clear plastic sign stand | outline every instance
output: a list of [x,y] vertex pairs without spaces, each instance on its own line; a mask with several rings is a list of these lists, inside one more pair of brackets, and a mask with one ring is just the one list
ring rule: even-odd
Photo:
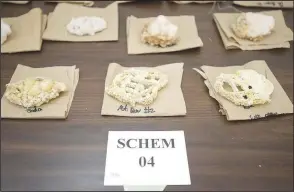
[[123,186],[125,191],[162,191],[169,185],[191,185],[184,131],[110,131],[108,135],[108,139],[106,159],[104,185],[107,186]]

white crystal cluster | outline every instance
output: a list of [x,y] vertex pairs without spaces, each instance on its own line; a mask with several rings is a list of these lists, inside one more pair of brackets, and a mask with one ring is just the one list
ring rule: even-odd
[[96,34],[98,32],[100,32],[107,28],[107,23],[103,18],[94,16],[91,17],[85,16],[81,17],[78,17],[72,18],[68,25],[66,27],[68,32],[75,35],[80,36],[90,35],[92,36]]
[[6,23],[1,19],[1,45],[6,41],[8,37],[12,32],[10,25],[9,25]]
[[58,97],[60,93],[66,91],[66,86],[64,83],[55,81],[54,80],[42,77],[37,77],[33,78],[29,78],[14,83],[10,83],[6,85],[6,91],[4,95],[10,102],[24,107],[27,108],[33,107],[37,107],[49,102],[51,100]]
[[143,42],[151,45],[156,46],[164,47],[171,46],[177,43],[178,39],[178,26],[177,26],[168,20],[167,17],[163,16],[164,15],[159,15],[156,19],[151,22],[144,27],[142,32],[141,39]]
[[116,76],[111,84],[105,90],[107,94],[113,97],[121,102],[134,106],[137,104],[148,105],[152,104],[157,97],[159,91],[167,85],[168,81],[168,76],[156,70],[150,71],[141,70],[133,68],[124,71]]
[[258,41],[262,39],[263,39],[263,37],[268,35],[271,34],[274,29],[275,25],[275,21],[274,17],[259,13],[256,13],[249,12],[245,13],[242,13],[237,19],[236,23],[232,25],[232,29],[236,36],[243,39],[246,39],[254,41]]
[[237,74],[220,74],[216,79],[214,86],[214,90],[223,97],[234,103],[236,105],[248,107],[256,105],[268,103],[271,101],[270,97],[274,89],[273,85],[264,75],[260,74],[255,71],[250,69],[240,70],[235,73]]

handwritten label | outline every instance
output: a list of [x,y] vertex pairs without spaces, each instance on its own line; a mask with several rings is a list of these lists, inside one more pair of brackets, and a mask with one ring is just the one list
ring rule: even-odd
[[252,105],[250,106],[243,106],[244,109],[249,109],[255,106]]
[[254,115],[250,115],[249,118],[253,120],[261,118],[263,118],[258,114]]
[[265,6],[269,5],[271,7],[275,7],[279,6],[280,7],[284,7],[283,2],[284,1],[261,1],[260,3],[260,0],[257,4],[260,6]]
[[[268,112],[270,113],[266,113],[264,117],[275,116],[280,115],[278,113],[274,112]],[[251,115],[248,117],[253,120],[255,119],[259,119],[263,117],[262,116],[258,114],[257,114],[253,116]]]
[[38,107],[34,106],[35,107],[26,108],[26,111],[29,113],[35,112],[39,112],[43,110],[42,109]]
[[113,186],[122,185],[142,185],[146,186],[159,185],[191,185],[184,133],[183,131],[109,131],[108,140],[106,161],[104,185],[109,185]]
[[283,7],[283,1],[279,1],[281,2],[276,2],[278,3],[280,7]]
[[264,4],[271,5],[275,6],[275,2],[273,1],[267,1],[265,2],[264,3]]
[[279,114],[276,112],[270,112],[266,114],[265,113],[265,117],[273,116],[277,116]]
[[126,104],[124,105],[120,105],[117,109],[117,111],[127,112],[133,114],[143,113],[146,114],[155,113],[155,110],[151,107],[147,106],[143,107],[130,107]]

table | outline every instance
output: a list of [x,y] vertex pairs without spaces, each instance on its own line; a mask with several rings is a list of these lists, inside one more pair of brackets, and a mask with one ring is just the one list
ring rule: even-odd
[[[252,60],[265,60],[293,103],[293,42],[290,49],[279,49],[263,51],[257,51],[225,50],[211,14],[208,14],[213,4],[199,5],[180,5],[172,3],[156,1],[144,1],[119,5],[119,42],[94,43],[44,42],[41,52],[12,54],[1,54],[1,96],[5,90],[5,86],[9,81],[18,63],[33,67],[43,67],[59,65],[76,65],[80,70],[80,79],[68,120],[1,120],[1,178],[2,190],[40,191],[87,190],[123,190],[123,187],[103,187],[107,139],[108,131],[169,130],[185,130],[187,150],[192,184],[188,186],[168,186],[165,190],[188,191],[202,190],[227,191],[247,191],[252,190],[293,191],[293,115],[289,115],[244,122],[229,122],[218,111],[217,102],[211,98],[201,76],[191,69],[203,65],[224,66],[241,65]],[[142,118],[106,117],[100,116],[104,89],[104,82],[108,65],[112,62],[117,62],[126,66],[153,66],[176,62],[184,62],[184,72],[182,84],[182,88],[187,107],[187,115],[182,117]],[[126,36],[126,17],[132,14],[138,17],[147,17],[160,15],[195,15],[199,34],[205,47],[184,51],[171,53],[140,55],[127,55]],[[17,16],[27,12],[33,7],[41,7],[46,14],[54,10],[55,4],[49,4],[42,2],[33,2],[26,5],[1,4],[1,17]],[[293,30],[293,9],[283,10],[287,26]],[[236,7],[243,11],[256,11],[265,9]],[[95,2],[95,6],[103,7],[110,3],[106,1]]]

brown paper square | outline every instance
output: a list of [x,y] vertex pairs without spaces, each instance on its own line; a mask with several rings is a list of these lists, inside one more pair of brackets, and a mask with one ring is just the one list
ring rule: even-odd
[[141,54],[152,53],[173,52],[183,50],[190,49],[203,46],[203,43],[198,34],[194,16],[168,16],[167,18],[173,23],[179,27],[179,34],[180,40],[176,45],[169,47],[163,48],[155,47],[142,43],[140,39],[141,32],[145,24],[146,24],[155,19],[154,17],[146,18],[137,18],[133,16],[129,16],[127,19],[127,38],[128,54]]
[[[185,102],[181,88],[181,84],[183,71],[183,63],[174,63],[172,64],[163,65],[155,67],[155,68],[168,75],[169,79],[167,86],[160,91],[154,103],[149,106],[135,105],[137,106],[133,108],[126,104],[122,103],[110,96],[106,93],[104,93],[103,105],[102,106],[101,115],[125,116],[136,117],[164,116],[182,116],[186,115],[186,107]],[[108,68],[108,70],[105,82],[105,87],[111,84],[113,80],[116,75],[129,67],[124,67],[116,63],[111,63]],[[152,68],[144,67],[136,67],[136,68],[149,70]],[[137,110],[137,113],[134,112]]]
[[286,26],[282,11],[280,9],[275,11],[266,11],[261,13],[275,17],[275,22],[276,22],[274,31],[271,35],[267,36],[262,40],[258,42],[255,42],[238,38],[233,32],[231,28],[231,24],[233,24],[236,20],[240,13],[215,13],[213,17],[219,31],[224,44],[226,49],[234,49],[239,48],[243,50],[260,50],[264,49],[283,48],[290,48],[289,41],[293,41],[293,33],[290,28]]
[[277,8],[293,8],[293,1],[233,1],[233,3],[240,6],[251,7],[260,7]]
[[80,4],[84,6],[91,7],[94,5],[94,1],[72,1],[68,0],[70,1],[44,1],[47,3],[48,2],[49,3],[53,2],[51,3],[69,3],[76,4]]
[[[215,67],[209,66],[203,66],[200,68],[204,71],[200,74],[206,79],[205,82],[206,86],[208,87],[210,96],[218,101],[220,106],[220,112],[226,115],[228,121],[237,120],[245,120],[256,119],[274,115],[286,114],[293,113],[293,105],[291,101],[280,84],[279,83],[264,60],[256,60],[248,63],[242,66]],[[231,102],[216,93],[213,87],[216,77],[220,75],[220,73],[233,73],[241,69],[252,69],[263,75],[273,83],[274,87],[274,91],[271,96],[271,102],[267,104],[263,105],[259,105],[246,109],[241,106],[237,106]],[[200,70],[194,69],[198,72]]]
[[[48,21],[47,27],[44,32],[43,39],[47,40],[58,41],[84,42],[99,41],[118,41],[118,7],[117,3],[113,3],[105,8],[93,8],[85,7],[78,5],[63,3],[59,3],[56,7],[54,11],[50,14],[50,18]],[[78,36],[71,34],[67,31],[66,26],[71,20],[73,17],[77,17],[80,16],[95,16],[102,17],[106,20],[107,24],[107,28],[104,30],[92,36]]]
[[41,37],[46,25],[47,20],[47,16],[42,14],[42,10],[39,8],[35,8],[27,13],[18,17],[4,18],[3,17],[3,21],[10,25],[12,30],[12,34],[8,36],[7,40],[1,46],[1,53],[12,53],[23,52],[36,51],[40,51],[42,46],[42,39]]
[[68,91],[63,93],[57,98],[51,101],[47,104],[37,107],[42,109],[41,111],[28,113],[25,108],[11,103],[3,96],[1,100],[1,118],[12,118],[35,119],[65,119],[68,115],[74,95],[75,90],[78,83],[79,77],[79,70],[74,66],[62,66],[39,68],[33,68],[22,65],[19,64],[16,69],[12,77],[10,82],[16,82],[22,80],[26,78],[31,77],[41,76],[54,79],[54,80],[63,82],[68,86]]

